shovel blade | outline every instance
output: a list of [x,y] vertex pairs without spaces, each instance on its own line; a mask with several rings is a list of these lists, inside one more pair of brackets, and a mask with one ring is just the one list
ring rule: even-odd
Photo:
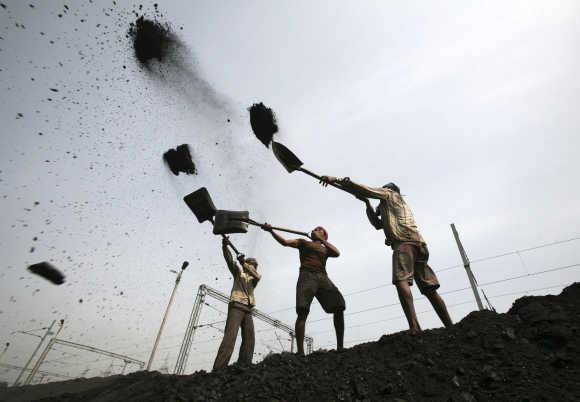
[[235,233],[246,233],[248,229],[248,224],[243,221],[249,218],[249,211],[237,211],[219,210],[215,212],[213,233],[219,235],[223,235]]
[[184,201],[192,211],[196,217],[200,224],[201,223],[207,220],[211,220],[216,212],[216,209],[209,193],[205,187],[203,187],[184,197]]
[[291,151],[287,147],[280,143],[273,141],[272,144],[272,149],[276,158],[283,166],[286,170],[290,173],[300,168],[304,163]]

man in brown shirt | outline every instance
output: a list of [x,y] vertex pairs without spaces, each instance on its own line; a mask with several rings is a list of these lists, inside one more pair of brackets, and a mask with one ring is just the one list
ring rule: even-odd
[[265,224],[261,227],[270,233],[281,245],[299,249],[300,271],[296,288],[296,306],[297,318],[295,326],[298,354],[304,356],[304,347],[305,325],[314,296],[318,300],[325,312],[333,314],[334,324],[337,341],[337,350],[343,350],[344,328],[344,318],[345,302],[341,293],[328,277],[326,270],[326,260],[330,257],[337,257],[341,254],[336,247],[327,241],[328,235],[325,229],[319,226],[312,231],[310,236],[312,241],[301,239],[286,239],[273,231],[271,225]]
[[[366,214],[371,224],[378,230],[383,229],[386,237],[385,244],[393,248],[393,256],[392,260],[393,270],[392,283],[396,286],[399,298],[410,328],[410,333],[416,333],[421,331],[417,318],[410,287],[415,279],[420,290],[428,299],[445,326],[451,326],[452,322],[444,302],[437,291],[440,286],[436,275],[428,264],[429,251],[425,242],[418,230],[413,213],[402,197],[398,186],[393,183],[389,183],[381,188],[370,187],[353,182],[347,177],[340,179],[330,176],[323,176],[321,182],[324,186],[333,182],[366,203]],[[368,198],[379,199],[379,204],[375,211]]]
[[242,331],[241,335],[242,341],[239,352],[238,363],[251,364],[252,360],[255,342],[254,327],[252,316],[252,310],[255,305],[254,290],[261,276],[257,271],[258,264],[255,258],[246,258],[242,255],[238,256],[239,266],[234,260],[228,248],[228,240],[224,238],[222,242],[222,249],[228,268],[232,274],[234,281],[231,293],[223,339],[221,343],[214,364],[213,371],[226,367],[232,355],[238,332],[241,326]]

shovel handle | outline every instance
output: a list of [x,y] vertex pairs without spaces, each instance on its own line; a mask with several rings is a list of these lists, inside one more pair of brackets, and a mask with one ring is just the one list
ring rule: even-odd
[[[300,167],[296,169],[306,174],[319,180],[323,179],[322,178],[322,177],[302,167]],[[339,185],[335,183],[327,183],[334,187],[344,191],[347,191]]]
[[[310,236],[308,233],[286,228],[272,226],[271,228],[275,230],[291,233],[304,236],[310,238]],[[264,225],[260,223],[252,220],[248,219],[243,221],[247,223],[255,226],[259,226],[261,227]]]
[[[241,254],[230,240],[228,237],[223,234],[222,233],[222,238],[226,240],[228,244],[233,250],[236,254],[236,256],[242,255]],[[213,226],[214,222],[214,221],[213,217],[210,219],[209,219]]]
[[222,238],[224,238],[227,242],[228,244],[233,250],[236,254],[236,256],[239,256],[241,254],[229,239],[227,236],[223,235],[222,234]]

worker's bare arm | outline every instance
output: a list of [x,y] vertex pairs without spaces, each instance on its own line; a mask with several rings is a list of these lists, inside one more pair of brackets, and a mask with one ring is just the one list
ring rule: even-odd
[[252,264],[247,263],[247,264],[244,265],[244,269],[253,277],[254,286],[258,284],[257,283],[261,278],[261,274],[254,268]]
[[312,235],[312,240],[317,240],[322,242],[326,248],[328,252],[328,257],[338,257],[340,256],[340,252],[337,247],[332,244],[326,240],[316,231],[314,231]]
[[271,233],[272,237],[280,244],[286,247],[298,248],[300,244],[301,240],[299,239],[286,239],[277,233],[272,229],[271,225],[270,225],[266,223],[260,227],[266,231]]
[[357,197],[357,198],[365,203],[366,207],[366,214],[370,223],[378,230],[382,229],[383,228],[383,224],[381,219],[378,214],[373,207],[368,198],[362,197]]
[[369,198],[380,199],[384,199],[387,191],[381,188],[376,188],[364,185],[351,181],[349,177],[339,178],[331,176],[322,176],[320,182],[323,186],[327,186],[329,184],[336,184],[342,189],[354,195],[358,198],[360,197]]

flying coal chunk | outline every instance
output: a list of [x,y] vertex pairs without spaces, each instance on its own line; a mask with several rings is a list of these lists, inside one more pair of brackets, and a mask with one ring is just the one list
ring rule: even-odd
[[63,284],[65,281],[65,276],[61,272],[48,262],[43,262],[35,264],[29,266],[28,269],[31,272],[46,279],[54,284],[59,285]]
[[192,159],[188,144],[182,144],[174,149],[170,149],[164,153],[163,158],[168,165],[173,174],[177,176],[181,172],[185,173],[189,175],[197,173],[195,165]]
[[275,116],[272,110],[261,102],[254,104],[248,108],[250,115],[250,121],[252,129],[257,138],[267,147],[269,147],[275,133],[278,132],[278,128]]
[[133,41],[133,46],[136,58],[146,68],[150,68],[150,64],[152,60],[156,60],[162,63],[171,51],[176,42],[176,38],[168,26],[157,21],[145,18],[141,15],[135,22],[130,24],[129,34]]

